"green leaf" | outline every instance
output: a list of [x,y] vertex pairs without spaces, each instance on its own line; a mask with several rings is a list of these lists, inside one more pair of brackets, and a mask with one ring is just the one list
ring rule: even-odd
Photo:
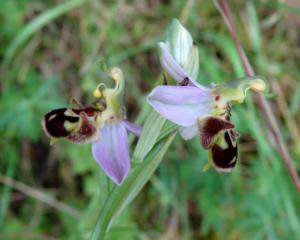
[[160,131],[166,121],[166,119],[159,115],[156,111],[152,110],[151,109],[149,116],[144,125],[143,130],[140,137],[134,152],[133,157],[134,161],[137,162],[142,162],[142,161],[152,148],[156,142],[160,134]]
[[290,107],[290,111],[293,116],[298,112],[300,105],[300,84],[298,84],[295,88],[295,90],[292,97]]
[[247,1],[246,8],[249,18],[249,20],[247,24],[247,30],[249,31],[249,35],[254,48],[258,53],[261,51],[261,34],[258,16],[256,11],[254,3],[251,1]]
[[176,132],[167,138],[160,141],[154,147],[143,162],[135,167],[125,181],[120,187],[115,186],[102,209],[98,220],[95,227],[92,237],[93,240],[100,239],[104,239],[107,232],[112,224],[114,220],[120,213],[136,196],[142,188],[145,185],[159,165],[164,155],[168,149],[176,134]]

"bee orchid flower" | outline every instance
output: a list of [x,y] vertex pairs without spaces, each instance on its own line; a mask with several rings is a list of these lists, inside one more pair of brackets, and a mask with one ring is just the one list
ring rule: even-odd
[[257,91],[263,91],[265,88],[265,81],[259,77],[249,77],[241,79],[225,84],[206,86],[199,84],[195,79],[198,75],[198,68],[199,60],[197,47],[193,43],[192,39],[188,31],[182,26],[178,20],[174,20],[169,30],[166,42],[160,42],[159,45],[161,52],[161,64],[168,76],[175,80],[178,84],[174,86],[167,85],[155,87],[147,98],[150,105],[162,116],[180,126],[179,131],[184,140],[190,139],[200,134],[201,143],[204,148],[209,150],[209,164],[211,164],[218,170],[224,172],[230,171],[236,164],[237,156],[237,146],[236,142],[239,135],[234,129],[234,125],[230,120],[231,113],[230,112],[232,103],[242,103],[246,96],[246,92],[250,89]]
[[57,139],[64,138],[72,142],[81,144],[92,143],[92,153],[94,158],[109,178],[110,177],[118,186],[122,183],[128,174],[131,164],[128,142],[127,131],[139,136],[142,130],[140,126],[130,122],[126,118],[124,108],[121,101],[125,84],[122,72],[119,68],[111,68],[111,77],[115,82],[115,88],[106,88],[104,84],[100,83],[94,92],[94,97],[98,100],[87,107],[82,107],[79,103],[75,102],[78,107],[69,109],[63,108],[54,110],[46,114],[42,122],[43,128],[45,132],[51,139],[51,143],[54,143]]
[[111,71],[111,76],[117,85],[113,89],[107,88],[103,89],[97,88],[94,93],[94,96],[99,98],[103,97],[106,102],[106,110],[102,114],[103,119],[105,122],[103,127],[100,132],[100,139],[92,144],[92,152],[94,157],[104,171],[113,181],[119,185],[121,184],[129,172],[131,164],[128,143],[127,130],[139,137],[142,130],[141,127],[126,120],[124,110],[121,99],[124,91],[124,87],[125,83],[122,71],[118,68],[113,68]]

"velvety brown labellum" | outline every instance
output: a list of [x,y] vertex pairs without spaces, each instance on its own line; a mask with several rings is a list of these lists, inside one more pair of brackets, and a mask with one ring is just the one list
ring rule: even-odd
[[234,126],[231,122],[219,117],[214,117],[210,116],[203,120],[201,120],[199,124],[201,141],[202,145],[205,149],[209,149],[214,143],[220,132],[225,130],[234,128]]
[[85,143],[89,143],[97,139],[98,137],[99,132],[97,126],[96,128],[95,119],[90,119],[87,113],[82,111],[81,113],[80,111],[80,118],[81,118],[80,122],[80,126],[77,130],[70,133],[66,138],[75,143],[83,144]]
[[43,121],[43,127],[45,132],[49,137],[53,137],[57,138],[62,137],[67,137],[70,133],[70,131],[66,129],[64,123],[67,121],[71,123],[75,123],[79,122],[80,118],[79,116],[73,115],[75,116],[71,116],[64,114],[66,113],[68,109],[66,108],[60,108],[62,109],[57,109],[50,112],[45,115]]
[[228,172],[232,170],[235,166],[237,161],[238,153],[238,151],[236,142],[236,138],[237,134],[234,131],[230,130],[226,131],[224,135],[224,139],[227,145],[227,148],[223,148],[217,144],[214,144],[211,149],[212,157],[213,164],[215,165],[216,169],[222,172]]
[[96,122],[98,117],[105,108],[105,105],[101,102],[97,102],[92,105],[84,108],[72,109],[63,108],[54,110],[50,112],[45,115],[42,124],[45,132],[49,137],[56,138],[66,138],[75,143],[87,143],[93,141],[97,139],[99,133]]

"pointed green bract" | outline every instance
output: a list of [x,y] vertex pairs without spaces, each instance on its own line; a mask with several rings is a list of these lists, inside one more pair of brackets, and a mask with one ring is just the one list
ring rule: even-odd
[[175,18],[172,22],[167,34],[166,42],[169,48],[172,55],[175,59],[183,68],[190,76],[191,78],[196,79],[198,75],[199,69],[199,55],[197,46],[193,45],[193,40],[191,35],[185,27],[183,27],[181,23]]
[[198,76],[199,70],[199,54],[198,47],[195,45],[193,45],[190,51],[189,56],[187,60],[183,65],[183,67],[188,74],[189,74],[192,79],[196,80]]
[[187,60],[189,56],[189,54],[193,44],[193,42],[192,38],[190,34],[181,24],[176,18],[172,22],[167,35],[167,42],[170,48],[171,53],[174,57],[177,62],[182,66]]

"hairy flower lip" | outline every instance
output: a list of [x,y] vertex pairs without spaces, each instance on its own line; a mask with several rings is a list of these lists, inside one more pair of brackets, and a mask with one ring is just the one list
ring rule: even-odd
[[200,132],[200,137],[202,146],[206,149],[210,149],[214,143],[216,138],[220,135],[221,132],[229,129],[233,129],[235,127],[234,124],[227,120],[220,117],[210,116],[200,119],[198,119],[198,125]]
[[210,152],[209,156],[214,167],[217,171],[225,173],[228,173],[232,171],[236,165],[237,161],[238,153],[238,148],[236,142],[235,134],[233,130],[228,130],[224,132],[224,136],[221,136],[221,138],[224,137],[224,140],[227,146],[225,147],[221,147],[218,143],[218,142],[215,143],[210,150]]
[[98,127],[99,123],[96,121],[98,114],[101,114],[101,111],[89,106],[89,107],[75,109],[67,108],[56,109],[47,113],[42,120],[42,124],[44,131],[52,140],[60,138],[65,138],[76,144],[81,144],[90,143],[94,141],[98,136]]
[[42,121],[42,124],[44,131],[49,138],[53,137],[57,138],[62,137],[66,137],[70,132],[64,127],[64,123],[67,119],[70,123],[77,123],[79,120],[79,116],[68,116],[64,114],[67,110],[67,108],[59,108],[61,109],[56,109],[49,112],[45,115]]
[[[82,111],[80,112],[79,113],[80,119],[77,130],[71,132],[66,138],[74,143],[79,144],[93,143],[95,140],[99,138],[99,130],[97,126],[96,127],[96,122],[94,118],[90,118],[90,117],[86,112]],[[95,117],[92,115],[91,115],[91,116]]]

